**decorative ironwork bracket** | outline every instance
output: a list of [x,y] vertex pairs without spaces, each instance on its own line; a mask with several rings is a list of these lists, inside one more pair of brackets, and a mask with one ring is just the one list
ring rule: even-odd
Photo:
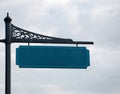
[[11,32],[12,30],[11,37],[11,42],[16,42],[20,43],[18,42],[25,43],[54,43],[58,44],[56,43],[63,44],[93,44],[93,42],[83,41],[74,41],[71,39],[67,39],[54,37],[43,35],[31,32],[23,29],[19,27],[15,26],[12,24],[12,28]]
[[[71,39],[60,38],[49,36],[44,35],[35,33],[29,31],[16,26],[12,24],[11,25],[11,36],[10,43],[48,43],[63,44],[77,44],[75,45],[82,44],[95,44],[93,42],[89,41],[74,41]],[[6,40],[5,39],[1,39],[0,42],[6,43],[5,42]]]
[[70,43],[74,42],[70,39],[66,39],[53,37],[39,34],[28,31],[13,25],[12,26],[12,31],[11,38],[11,42],[21,42],[25,43],[23,42],[27,43],[25,42],[30,43]]

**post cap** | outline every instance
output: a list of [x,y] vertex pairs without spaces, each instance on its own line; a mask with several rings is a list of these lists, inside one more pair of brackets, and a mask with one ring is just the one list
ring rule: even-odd
[[7,13],[7,15],[4,20],[7,24],[8,23],[12,21],[13,20],[9,17],[9,13]]

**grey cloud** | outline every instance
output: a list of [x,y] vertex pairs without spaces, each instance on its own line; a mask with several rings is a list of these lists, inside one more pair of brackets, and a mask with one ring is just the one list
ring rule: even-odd
[[[112,10],[112,11],[109,12],[105,11],[107,12],[105,16],[103,13],[103,16],[97,16],[95,20],[91,18],[93,17],[91,16],[92,12],[92,11],[95,11],[92,9],[95,9],[99,6],[94,6],[94,8],[87,9],[87,12],[84,12],[83,10],[83,12],[78,15],[80,15],[79,18],[79,22],[80,24],[83,28],[83,30],[79,32],[82,33],[84,38],[88,38],[94,40],[96,44],[100,45],[98,46],[103,45],[110,46],[115,45],[119,45],[118,42],[120,40],[119,37],[119,27],[120,23],[119,18],[119,7],[118,7],[114,9],[114,6]],[[79,33],[78,35],[80,35]],[[112,7],[112,4],[111,5]],[[80,8],[79,9],[80,11]],[[99,10],[98,11],[99,13]],[[103,18],[104,17],[106,18]]]

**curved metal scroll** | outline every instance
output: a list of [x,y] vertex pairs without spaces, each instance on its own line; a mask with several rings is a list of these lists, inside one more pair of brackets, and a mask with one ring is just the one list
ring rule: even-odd
[[18,42],[27,43],[56,43],[61,44],[59,43],[64,44],[93,44],[93,42],[87,41],[73,41],[72,39],[68,39],[53,37],[44,35],[31,32],[23,29],[16,26],[12,25],[11,36],[11,42],[16,42],[20,43]]
[[39,34],[28,31],[13,25],[12,26],[12,32],[11,36],[12,42],[20,42],[35,43],[71,43],[74,41],[71,39],[66,39],[53,37]]

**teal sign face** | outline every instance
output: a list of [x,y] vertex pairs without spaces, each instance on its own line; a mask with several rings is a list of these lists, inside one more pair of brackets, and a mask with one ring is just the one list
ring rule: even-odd
[[64,68],[81,69],[85,69],[89,66],[90,66],[89,54],[89,50],[84,47],[77,47],[55,46],[18,46],[20,47],[16,49],[16,64],[21,68]]

